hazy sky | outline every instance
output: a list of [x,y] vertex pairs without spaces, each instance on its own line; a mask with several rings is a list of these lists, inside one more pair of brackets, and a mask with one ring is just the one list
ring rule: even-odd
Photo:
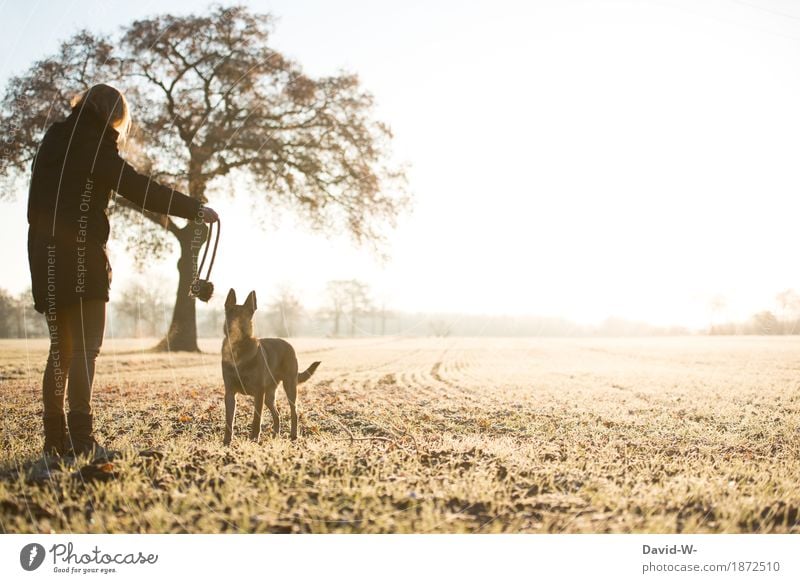
[[[251,2],[251,6],[280,16],[272,43],[316,75],[354,70],[378,100],[378,116],[393,126],[397,159],[408,161],[415,208],[391,237],[390,262],[380,266],[367,250],[354,248],[346,239],[331,241],[313,235],[286,215],[278,229],[262,229],[245,207],[222,197],[209,203],[220,211],[225,229],[213,279],[219,288],[256,289],[264,299],[280,284],[291,284],[310,306],[321,303],[327,279],[359,277],[372,283],[377,299],[399,309],[558,315],[589,323],[612,315],[665,323],[703,326],[710,320],[709,299],[720,294],[728,300],[727,316],[738,317],[772,305],[776,292],[800,284],[800,6],[789,0],[723,0],[468,2],[375,1]],[[197,2],[4,2],[0,11],[0,82],[47,53],[78,27],[109,31],[130,20],[166,10],[185,13]],[[28,284],[23,201],[0,207],[0,246],[20,251],[5,256],[0,285],[18,292]],[[135,275],[120,243],[110,245],[115,272],[114,295]],[[153,272],[171,288],[175,258],[167,258]]]

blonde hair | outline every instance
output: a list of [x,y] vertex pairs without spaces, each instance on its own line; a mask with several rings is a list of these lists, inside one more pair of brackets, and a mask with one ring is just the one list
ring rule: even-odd
[[70,104],[73,109],[90,108],[111,127],[119,132],[119,142],[124,142],[130,130],[131,122],[127,101],[122,93],[114,87],[104,84],[96,84],[73,98]]

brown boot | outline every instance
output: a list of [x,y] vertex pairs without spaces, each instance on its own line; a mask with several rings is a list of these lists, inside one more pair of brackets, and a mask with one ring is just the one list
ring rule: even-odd
[[85,455],[91,456],[95,461],[100,460],[111,460],[119,454],[101,446],[96,440],[93,433],[93,416],[90,414],[70,411],[68,415],[68,422],[71,444],[70,454],[75,457]]
[[43,416],[44,434],[45,437],[44,442],[43,452],[45,456],[60,456],[64,454],[67,448],[66,437],[66,421],[63,413],[59,415],[49,416]]

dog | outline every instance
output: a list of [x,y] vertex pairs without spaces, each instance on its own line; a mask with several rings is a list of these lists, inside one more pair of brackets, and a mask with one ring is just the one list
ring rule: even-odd
[[251,440],[257,441],[261,431],[261,415],[265,401],[273,420],[272,430],[273,436],[278,436],[280,429],[280,418],[274,402],[277,386],[281,381],[289,402],[291,414],[291,440],[298,439],[298,421],[296,409],[297,385],[308,380],[320,365],[320,361],[313,362],[306,370],[298,374],[298,363],[294,348],[284,340],[276,338],[255,338],[253,327],[253,317],[257,308],[256,293],[252,290],[242,305],[237,305],[235,290],[231,288],[225,301],[224,339],[222,345],[222,373],[225,389],[225,429],[224,444],[229,445],[232,437],[236,405],[236,393],[255,397],[255,410],[250,435]]

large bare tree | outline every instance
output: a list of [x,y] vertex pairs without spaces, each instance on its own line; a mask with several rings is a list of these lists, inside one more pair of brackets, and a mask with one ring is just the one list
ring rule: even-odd
[[[82,31],[63,43],[58,54],[34,63],[31,69],[7,82],[0,113],[0,133],[3,137],[0,173],[7,180],[1,196],[11,196],[21,188],[16,180],[25,174],[43,133],[50,124],[68,114],[68,98],[98,82],[112,83],[125,92],[133,110],[135,129],[124,154],[141,170],[205,203],[213,192],[230,192],[231,179],[247,186],[234,194],[251,196],[255,214],[284,207],[300,215],[313,229],[330,233],[348,232],[358,243],[379,243],[406,203],[403,168],[390,163],[391,130],[373,117],[373,96],[362,88],[356,75],[345,73],[315,79],[305,74],[299,65],[269,46],[272,18],[241,7],[214,7],[205,15],[164,15],[133,22],[113,38]],[[187,293],[196,268],[199,246],[193,228],[163,215],[143,213],[150,227],[133,238],[134,245],[151,253],[164,253],[170,238],[180,246],[179,279],[171,325],[159,348],[197,351],[195,300]],[[133,211],[125,199],[117,196],[114,210],[131,220]]]

